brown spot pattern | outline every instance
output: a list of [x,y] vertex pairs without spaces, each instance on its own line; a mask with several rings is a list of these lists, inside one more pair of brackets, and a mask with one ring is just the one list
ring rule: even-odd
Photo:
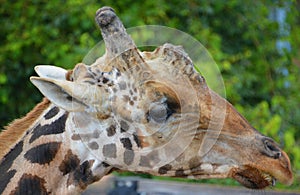
[[162,175],[167,173],[168,171],[172,169],[172,166],[169,164],[167,164],[159,168],[158,173]]
[[187,175],[185,174],[183,169],[178,169],[177,171],[176,169],[175,176],[178,177],[182,177]]
[[107,128],[107,136],[111,137],[111,136],[115,135],[116,131],[116,127],[113,125],[109,125],[111,126]]
[[75,170],[79,165],[80,161],[78,157],[76,156],[78,155],[74,155],[71,150],[68,150],[67,154],[65,155],[64,159],[59,166],[59,170],[64,174],[62,175],[65,175]]
[[126,122],[122,120],[121,122],[120,120],[121,132],[125,132],[129,130],[129,125],[126,123],[128,122]]
[[95,150],[99,149],[99,146],[97,142],[93,141],[93,142],[88,143],[88,147],[93,150]]
[[125,150],[124,155],[124,163],[127,165],[133,164],[132,163],[134,159],[134,151],[130,150]]
[[150,168],[151,167],[149,159],[147,156],[141,156],[140,163],[139,161],[139,166],[145,167],[149,167]]
[[103,150],[102,151],[104,156],[110,158],[116,158],[117,149],[115,144],[107,144],[103,146]]
[[18,195],[30,194],[31,195],[45,195],[49,194],[46,189],[45,186],[45,180],[37,176],[36,176],[29,174],[24,174],[19,181],[17,186],[14,191],[11,192],[11,194]]

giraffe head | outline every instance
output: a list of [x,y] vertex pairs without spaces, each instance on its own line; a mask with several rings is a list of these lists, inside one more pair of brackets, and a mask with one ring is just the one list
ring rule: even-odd
[[106,47],[106,53],[90,66],[80,63],[72,71],[68,72],[60,68],[45,66],[39,66],[35,69],[40,77],[32,77],[31,80],[48,99],[58,106],[74,114],[78,120],[84,120],[89,129],[96,128],[100,126],[108,126],[100,135],[97,145],[92,152],[106,163],[118,169],[168,176],[200,178],[223,178],[230,177],[235,179],[246,187],[259,189],[274,185],[275,179],[285,184],[291,184],[293,179],[289,158],[285,152],[270,138],[263,135],[256,130],[235,110],[231,104],[210,89],[207,85],[204,78],[194,69],[192,61],[182,47],[168,44],[159,47],[152,52],[141,52],[137,48],[113,10],[107,6],[98,10],[96,14],[96,21],[100,28]]

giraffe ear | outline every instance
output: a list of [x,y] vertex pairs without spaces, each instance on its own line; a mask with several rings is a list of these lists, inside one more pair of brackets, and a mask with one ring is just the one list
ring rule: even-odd
[[40,77],[45,78],[49,78],[61,80],[66,80],[66,75],[68,71],[62,68],[54,66],[48,65],[39,65],[34,67],[35,71]]
[[81,96],[82,98],[82,93],[86,90],[84,84],[77,84],[76,87],[74,82],[59,80],[52,79],[48,78],[35,77],[31,77],[30,79],[33,84],[37,87],[44,96],[48,98],[51,102],[64,109],[68,111],[84,111],[87,107],[87,105],[82,102],[79,98]]

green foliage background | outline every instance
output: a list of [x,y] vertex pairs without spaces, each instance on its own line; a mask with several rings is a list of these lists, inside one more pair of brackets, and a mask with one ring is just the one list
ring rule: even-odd
[[[292,189],[300,189],[300,111],[299,74],[300,60],[299,56],[300,34],[300,19],[299,15],[300,5],[299,1],[261,0],[254,1],[250,0],[234,0],[226,1],[210,0],[180,0],[134,1],[124,0],[120,1],[106,0],[99,2],[92,0],[61,1],[57,0],[47,1],[42,0],[20,1],[10,1],[0,0],[0,95],[0,127],[28,112],[42,97],[29,81],[29,77],[35,74],[33,69],[36,64],[53,64],[71,69],[76,63],[80,62],[90,49],[101,40],[100,33],[94,22],[95,11],[100,7],[107,5],[112,6],[116,11],[126,27],[132,27],[142,25],[162,25],[172,27],[183,31],[191,35],[201,42],[209,51],[217,63],[222,73],[226,88],[227,98],[250,122],[255,128],[279,142],[291,158],[295,179]],[[270,19],[270,12],[276,7],[282,7],[289,5],[288,14],[286,20],[290,34],[280,34],[278,23]],[[277,40],[289,41],[292,51],[279,53],[275,45]],[[204,182],[215,182],[213,179]],[[227,180],[223,183],[234,183]]]

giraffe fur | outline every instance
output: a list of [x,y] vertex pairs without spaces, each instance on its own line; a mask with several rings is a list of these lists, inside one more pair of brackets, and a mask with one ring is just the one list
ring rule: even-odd
[[239,114],[231,104],[208,87],[204,78],[195,69],[192,61],[182,47],[167,43],[150,52],[140,52],[111,7],[104,7],[97,10],[95,19],[101,31],[106,47],[106,53],[89,66],[80,62],[71,71],[51,66],[39,66],[35,69],[40,77],[30,77],[31,81],[46,98],[23,118],[17,120],[7,127],[0,135],[0,194],[79,194],[89,185],[115,170],[147,173],[152,175],[199,179],[210,178],[233,178],[246,187],[254,189],[262,189],[275,184],[276,180],[287,185],[292,183],[293,175],[288,155],[270,138],[263,135],[250,125],[244,117]]
[[44,98],[42,102],[38,104],[35,108],[24,117],[20,119],[17,119],[9,125],[5,127],[1,134],[0,135],[0,141],[1,139],[0,146],[0,158],[2,159],[4,155],[8,153],[8,151],[14,147],[15,143],[19,141],[21,138],[26,132],[33,124],[42,113],[46,111],[44,110],[49,107],[50,103],[50,101],[46,98]]

